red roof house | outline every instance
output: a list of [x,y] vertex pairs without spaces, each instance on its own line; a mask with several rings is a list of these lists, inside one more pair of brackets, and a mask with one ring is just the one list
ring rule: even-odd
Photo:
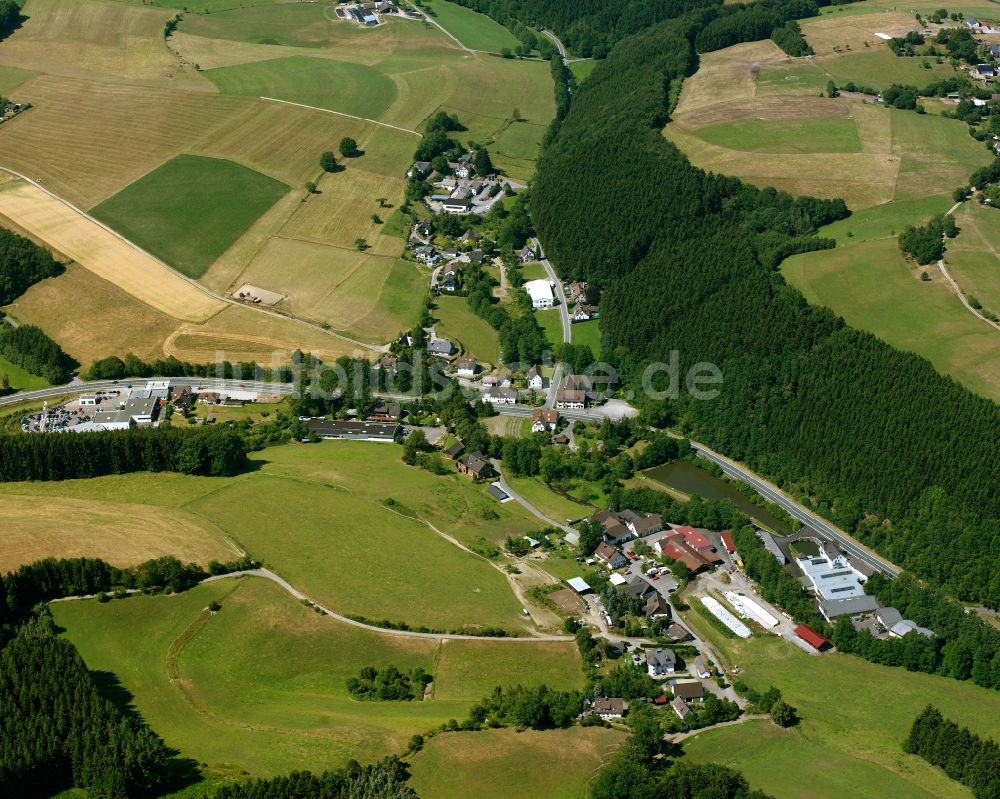
[[713,549],[712,543],[705,536],[690,525],[686,525],[675,528],[667,533],[668,536],[681,535],[689,546],[696,552],[705,552]]
[[729,554],[734,554],[736,551],[735,545],[732,536],[730,532],[723,532],[721,535],[721,539],[726,549]]
[[824,637],[805,625],[798,625],[794,631],[797,637],[816,649],[820,650],[829,645],[829,641]]

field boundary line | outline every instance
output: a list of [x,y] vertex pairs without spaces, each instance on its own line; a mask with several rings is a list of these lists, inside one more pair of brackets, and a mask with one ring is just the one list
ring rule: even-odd
[[261,95],[258,99],[271,102],[279,103],[335,115],[347,118],[361,121],[421,137],[424,135],[417,131],[372,119],[324,108],[296,102]]
[[[938,260],[937,264],[942,275],[955,293],[964,307],[972,314],[998,331],[1000,331],[1000,324],[989,319],[984,316],[977,310],[971,306],[958,284],[948,271],[946,267],[944,257]],[[945,216],[952,215],[962,204],[962,202],[957,202],[946,212]],[[997,253],[990,247],[990,249],[996,257]]]
[[[334,332],[314,323],[266,309],[240,302],[226,295],[213,291],[198,281],[184,274],[141,247],[69,201],[61,197],[24,174],[5,166],[0,166],[0,171],[10,174],[28,183],[110,234],[132,249],[149,258],[174,275],[179,277],[205,294],[228,305],[249,309],[254,312],[293,322],[362,348],[380,352],[388,352],[388,346],[364,342]],[[225,310],[221,309],[199,325],[203,324]]]

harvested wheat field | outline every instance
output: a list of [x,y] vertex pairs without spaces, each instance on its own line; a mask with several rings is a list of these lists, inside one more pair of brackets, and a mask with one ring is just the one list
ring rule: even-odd
[[97,557],[119,566],[135,564],[154,558],[171,555],[187,562],[206,563],[211,560],[228,561],[239,555],[240,551],[213,525],[183,510],[139,504],[128,504],[48,496],[0,495],[0,514],[4,519],[4,534],[0,539],[0,574],[43,558]]
[[4,310],[26,324],[38,325],[70,355],[85,367],[104,357],[132,352],[142,359],[153,359],[163,355],[163,342],[180,324],[177,320],[146,305],[94,273],[75,263],[69,265],[62,275],[37,283]]
[[76,209],[26,181],[17,181],[0,187],[0,211],[53,247],[97,275],[111,282],[142,302],[176,319],[195,322],[205,321],[223,308],[224,303],[206,293],[142,251],[123,240]]

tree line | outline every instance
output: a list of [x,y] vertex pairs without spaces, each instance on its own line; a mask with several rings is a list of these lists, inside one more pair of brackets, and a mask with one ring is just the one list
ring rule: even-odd
[[170,755],[163,741],[137,716],[127,715],[100,694],[82,658],[70,642],[56,634],[50,616],[44,615],[24,623],[0,653],[0,783],[11,795],[45,797],[71,787],[84,788],[90,796],[117,799],[148,793],[163,786],[170,775]]
[[915,719],[903,747],[904,751],[921,757],[932,765],[939,767],[951,778],[970,788],[975,799],[997,799],[1000,795],[1000,747],[993,739],[981,737],[945,718],[937,708],[929,704]]
[[362,668],[358,675],[347,680],[347,691],[356,699],[386,701],[410,701],[422,698],[426,686],[432,681],[432,677],[420,668],[416,668],[409,673],[404,673],[392,664],[380,670],[372,666]]
[[[40,280],[60,274],[64,269],[52,256],[50,252],[32,241],[5,228],[0,228],[0,305],[9,304]],[[0,0],[0,38],[9,31],[10,6],[16,19],[19,15],[19,6],[11,0]]]
[[202,377],[269,382],[292,382],[294,366],[305,363],[308,358],[300,350],[292,354],[290,365],[278,368],[264,367],[254,362],[191,363],[179,360],[173,356],[146,361],[130,352],[123,357],[111,356],[95,361],[83,376],[88,380],[116,380],[139,377]]
[[[601,287],[604,353],[643,396],[638,380],[649,362],[667,362],[677,349],[684,364],[711,361],[725,376],[715,401],[701,401],[685,393],[664,400],[665,423],[674,424],[788,488],[800,500],[896,562],[964,598],[1000,607],[1000,574],[988,564],[1000,531],[1000,475],[995,468],[995,452],[1000,450],[1000,407],[937,373],[927,360],[893,349],[870,334],[855,330],[825,309],[810,306],[773,268],[791,251],[832,244],[814,236],[819,227],[848,214],[845,204],[748,187],[735,179],[699,171],[659,131],[668,118],[664,86],[695,71],[697,51],[771,34],[758,18],[762,11],[736,6],[699,8],[621,41],[574,94],[570,109],[543,153],[532,198],[532,219],[551,257],[566,277],[582,278]],[[781,15],[802,16],[799,4],[790,3]]]
[[394,756],[373,764],[362,765],[352,760],[344,768],[315,775],[308,771],[293,772],[286,776],[251,780],[235,785],[222,786],[214,793],[214,799],[328,799],[418,799],[416,792],[407,785],[409,773],[407,764]]
[[0,354],[12,363],[54,384],[61,384],[69,381],[72,371],[78,364],[60,348],[58,344],[48,337],[41,328],[33,325],[21,325],[16,327],[0,324]]
[[163,426],[156,428],[134,428],[126,430],[85,433],[12,434],[0,435],[0,482],[39,480],[46,481],[85,478],[142,471],[160,472],[169,471],[195,475],[228,476],[237,474],[247,466],[246,445],[239,433],[227,427],[201,427],[186,429]]

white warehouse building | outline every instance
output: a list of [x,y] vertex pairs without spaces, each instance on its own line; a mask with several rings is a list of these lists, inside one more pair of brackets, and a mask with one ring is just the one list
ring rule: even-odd
[[531,299],[533,309],[551,308],[554,303],[554,297],[551,284],[545,279],[536,279],[525,283],[524,288],[528,293]]

